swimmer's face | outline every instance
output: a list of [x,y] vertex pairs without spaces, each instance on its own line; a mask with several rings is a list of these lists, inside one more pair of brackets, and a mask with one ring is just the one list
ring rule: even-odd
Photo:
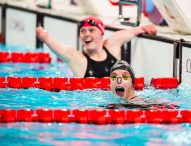
[[111,91],[115,94],[123,98],[129,97],[130,94],[134,91],[131,77],[129,72],[125,70],[114,70],[110,75],[110,81]]
[[96,49],[101,43],[102,45],[102,40],[103,36],[101,31],[95,26],[89,26],[87,27],[81,27],[80,30],[80,39],[83,45],[86,49]]

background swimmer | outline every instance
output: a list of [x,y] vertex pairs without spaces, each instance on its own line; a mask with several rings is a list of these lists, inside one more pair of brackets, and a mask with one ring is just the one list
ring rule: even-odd
[[45,31],[41,26],[36,29],[36,34],[39,40],[47,44],[50,49],[61,59],[70,66],[75,76],[80,77],[102,77],[110,75],[110,70],[114,63],[121,58],[121,47],[124,43],[128,42],[133,38],[138,35],[143,33],[152,34],[156,34],[156,29],[154,25],[148,25],[137,27],[130,29],[126,29],[114,32],[113,32],[111,36],[105,39],[103,39],[105,28],[105,26],[101,20],[97,17],[93,16],[89,16],[81,21],[79,24],[80,32],[80,39],[83,45],[83,51],[78,51],[56,40]]

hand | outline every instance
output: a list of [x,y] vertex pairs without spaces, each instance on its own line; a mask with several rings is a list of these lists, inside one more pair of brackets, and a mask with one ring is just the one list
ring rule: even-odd
[[145,33],[153,35],[156,35],[157,31],[156,27],[153,25],[143,25],[145,26],[141,26],[141,28]]
[[42,27],[40,26],[36,28],[36,34],[39,40],[43,42],[44,42],[48,35],[47,31]]

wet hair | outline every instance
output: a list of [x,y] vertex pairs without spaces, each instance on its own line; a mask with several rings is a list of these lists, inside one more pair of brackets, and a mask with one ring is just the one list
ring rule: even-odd
[[110,71],[110,75],[113,71],[118,70],[123,70],[128,71],[131,77],[133,85],[135,82],[135,74],[132,68],[126,61],[122,60],[118,60],[112,67]]

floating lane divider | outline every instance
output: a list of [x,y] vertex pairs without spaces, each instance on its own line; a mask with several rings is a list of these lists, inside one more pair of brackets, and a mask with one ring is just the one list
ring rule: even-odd
[[[99,89],[106,90],[110,90],[110,78],[108,77],[97,78],[93,77],[85,78],[80,78],[74,77],[76,78],[55,77],[56,78],[48,77],[38,77],[40,78],[32,77],[22,77],[10,76],[8,77],[0,77],[0,88],[5,88],[7,87],[20,89],[21,88],[38,88],[50,91],[55,91],[59,92],[61,90],[83,90],[90,89],[95,90]],[[142,90],[144,87],[145,86],[143,77],[139,78],[136,78],[135,81],[135,85],[134,83],[135,90]]]
[[150,84],[152,86],[157,89],[166,89],[177,88],[177,87],[179,84],[178,80],[176,80],[178,79],[174,77],[170,77],[168,78],[152,78]]
[[[7,87],[20,89],[18,88],[38,88],[50,91],[54,91],[58,92],[61,90],[84,90],[88,89],[95,90],[99,89],[106,90],[110,90],[110,78],[108,77],[97,78],[93,77],[85,78],[79,78],[75,77],[73,78],[57,77],[51,78],[53,77],[38,77],[40,78],[32,77],[24,77],[11,76],[7,77],[0,77],[0,88],[5,88]],[[177,79],[175,78],[152,78],[150,85],[157,89],[169,89],[176,88],[179,84]],[[143,90],[145,86],[144,79],[143,77],[138,77],[140,78],[135,78],[135,82],[134,86],[135,90]]]
[[1,109],[0,112],[0,123],[19,122],[43,122],[48,123],[52,122],[65,123],[71,123],[71,122],[87,124],[115,124],[138,123],[146,123],[161,124],[165,123],[166,124],[187,123],[191,123],[191,110],[179,110],[173,109],[151,110],[141,110],[137,109],[131,110],[124,110],[114,109],[110,110],[102,109],[75,109],[71,110],[67,109],[35,109],[37,110],[29,109],[21,109],[17,110],[9,109]]
[[49,63],[51,62],[51,58],[49,53],[45,52],[25,52],[27,53],[19,52],[6,52],[0,51],[0,63],[14,62],[21,63]]

